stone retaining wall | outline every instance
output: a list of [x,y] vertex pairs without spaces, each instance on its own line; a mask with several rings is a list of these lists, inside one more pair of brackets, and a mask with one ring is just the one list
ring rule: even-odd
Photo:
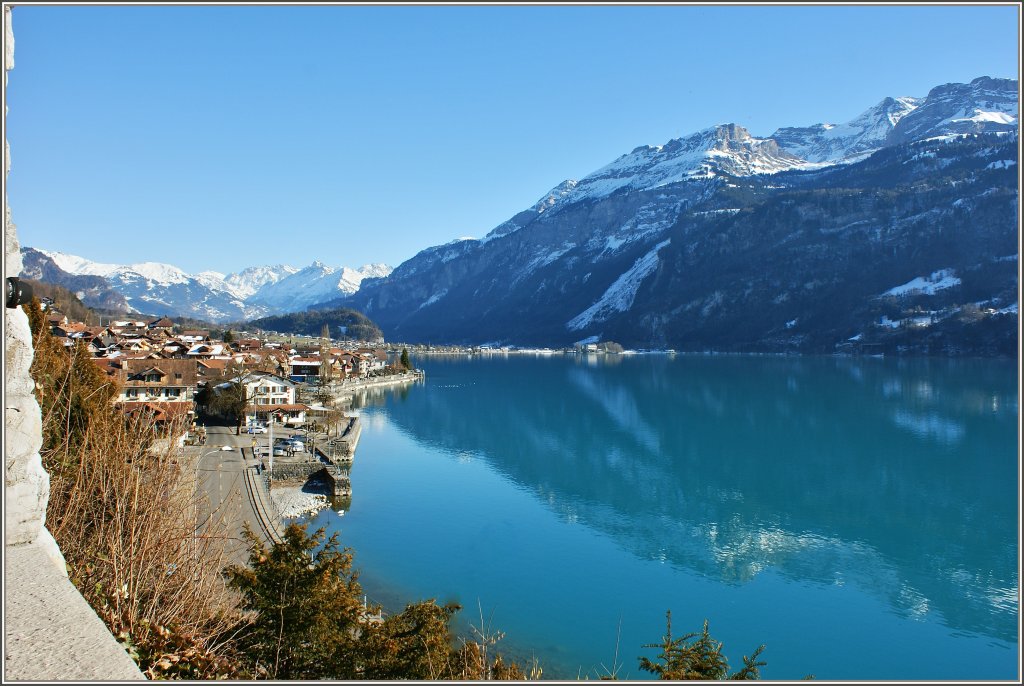
[[272,472],[267,472],[275,483],[299,483],[303,484],[312,479],[325,481],[335,496],[351,495],[351,483],[347,471],[334,466],[329,466],[319,462],[309,462],[307,463],[291,463],[275,464]]
[[315,462],[285,463],[275,461],[273,469],[267,472],[271,477],[274,482],[297,482],[304,483],[314,474],[321,471],[326,467],[322,462]]

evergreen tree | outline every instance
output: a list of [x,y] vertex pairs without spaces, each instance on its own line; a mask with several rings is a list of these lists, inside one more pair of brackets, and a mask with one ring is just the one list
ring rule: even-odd
[[400,362],[401,366],[406,370],[411,370],[412,366],[407,349],[403,348],[401,353]]
[[363,627],[357,575],[352,569],[352,556],[349,550],[339,550],[336,534],[325,540],[323,528],[309,535],[303,526],[293,523],[286,528],[283,541],[268,550],[250,529],[245,532],[250,544],[249,567],[232,566],[228,570],[230,585],[242,593],[242,608],[252,614],[252,620],[238,640],[249,669],[256,676],[280,679],[353,678],[357,671],[357,641]]
[[241,608],[250,618],[237,640],[243,670],[256,678],[285,679],[402,680],[406,679],[433,680],[523,679],[527,674],[540,676],[539,667],[527,672],[514,662],[505,662],[499,655],[489,659],[486,648],[501,637],[482,637],[481,642],[464,640],[460,648],[454,649],[450,621],[461,608],[456,604],[438,605],[433,599],[407,605],[403,612],[379,619],[380,607],[365,605],[350,549],[339,550],[337,534],[325,539],[324,528],[308,535],[304,524],[292,523],[285,529],[284,540],[268,549],[248,528],[245,532],[250,544],[248,567],[232,566],[227,571],[230,585],[241,593]]
[[114,413],[110,402],[118,393],[117,383],[106,376],[92,360],[86,346],[79,340],[67,349],[51,333],[49,323],[38,299],[34,297],[23,308],[28,316],[33,339],[34,355],[30,373],[36,384],[35,392],[44,418],[53,417],[55,421],[44,422],[43,450],[49,450],[65,441],[72,446],[79,445],[92,417]]
[[708,632],[708,620],[704,621],[702,633],[690,633],[678,638],[672,638],[671,611],[667,611],[667,631],[660,644],[645,644],[643,648],[659,648],[662,650],[654,662],[646,657],[639,657],[641,670],[657,674],[662,680],[739,680],[758,679],[760,675],[758,668],[767,664],[757,660],[765,646],[759,646],[750,657],[743,656],[744,668],[727,677],[728,663],[722,652],[722,643],[713,639]]

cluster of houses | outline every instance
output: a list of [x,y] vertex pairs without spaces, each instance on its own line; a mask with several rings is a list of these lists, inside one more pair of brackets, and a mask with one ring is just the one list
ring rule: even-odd
[[93,360],[118,385],[119,393],[113,402],[126,413],[145,413],[158,426],[184,417],[187,426],[194,424],[196,394],[206,385],[212,389],[238,383],[244,386],[248,403],[245,413],[265,422],[273,420],[296,425],[304,423],[311,406],[298,402],[297,391],[303,383],[316,383],[324,374],[335,380],[364,378],[378,373],[388,365],[388,353],[384,348],[358,347],[354,348],[320,347],[314,338],[305,346],[293,347],[251,338],[228,342],[212,339],[208,330],[180,330],[169,318],[127,319],[96,327],[71,321],[50,303],[45,303],[51,333],[70,347],[79,342],[87,348]]

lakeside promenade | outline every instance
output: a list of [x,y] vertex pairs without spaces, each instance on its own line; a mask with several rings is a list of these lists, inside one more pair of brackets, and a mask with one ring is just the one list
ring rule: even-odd
[[[358,416],[349,418],[336,437],[329,437],[327,433],[314,434],[313,453],[274,457],[272,471],[266,454],[257,455],[253,448],[254,438],[247,434],[236,434],[232,426],[211,423],[206,426],[207,442],[204,446],[185,446],[186,454],[191,456],[187,463],[195,465],[197,487],[205,497],[205,511],[200,514],[197,509],[197,522],[202,526],[214,521],[224,527],[229,538],[228,555],[231,562],[245,564],[248,558],[246,543],[241,533],[246,524],[269,545],[282,541],[286,517],[321,506],[322,494],[312,490],[283,494],[281,490],[299,491],[311,475],[326,470],[330,478],[332,495],[343,496],[352,494],[347,468],[353,460],[361,432]],[[336,402],[349,400],[360,391],[413,383],[424,379],[423,371],[414,370],[406,373],[347,381],[329,387]],[[303,435],[302,431],[281,427],[275,430],[275,438]]]

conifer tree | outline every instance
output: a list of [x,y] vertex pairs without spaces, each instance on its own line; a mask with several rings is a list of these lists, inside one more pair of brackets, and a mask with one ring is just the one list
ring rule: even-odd
[[248,667],[255,676],[276,679],[350,678],[356,674],[357,642],[362,626],[361,590],[352,567],[352,552],[338,549],[337,533],[325,540],[323,528],[309,535],[303,526],[294,523],[287,526],[282,543],[267,549],[250,529],[245,532],[250,544],[249,567],[232,566],[227,570],[231,585],[242,593],[242,608],[251,614],[252,620],[238,640]]
[[35,392],[44,418],[51,418],[44,423],[43,448],[45,452],[67,440],[72,447],[80,444],[91,418],[112,413],[111,400],[117,395],[118,389],[116,382],[105,375],[91,359],[87,348],[80,340],[67,348],[51,334],[49,323],[38,299],[34,297],[24,308],[28,316],[33,339],[34,355],[30,373],[36,384]]
[[671,611],[667,611],[667,631],[660,644],[645,644],[643,648],[659,648],[662,650],[654,662],[646,657],[639,657],[641,670],[656,674],[662,680],[738,680],[759,679],[759,667],[767,664],[757,659],[766,646],[760,645],[750,657],[743,656],[744,668],[727,677],[728,663],[722,652],[722,643],[713,639],[708,632],[709,623],[705,618],[702,633],[690,633],[678,638],[672,637]]

